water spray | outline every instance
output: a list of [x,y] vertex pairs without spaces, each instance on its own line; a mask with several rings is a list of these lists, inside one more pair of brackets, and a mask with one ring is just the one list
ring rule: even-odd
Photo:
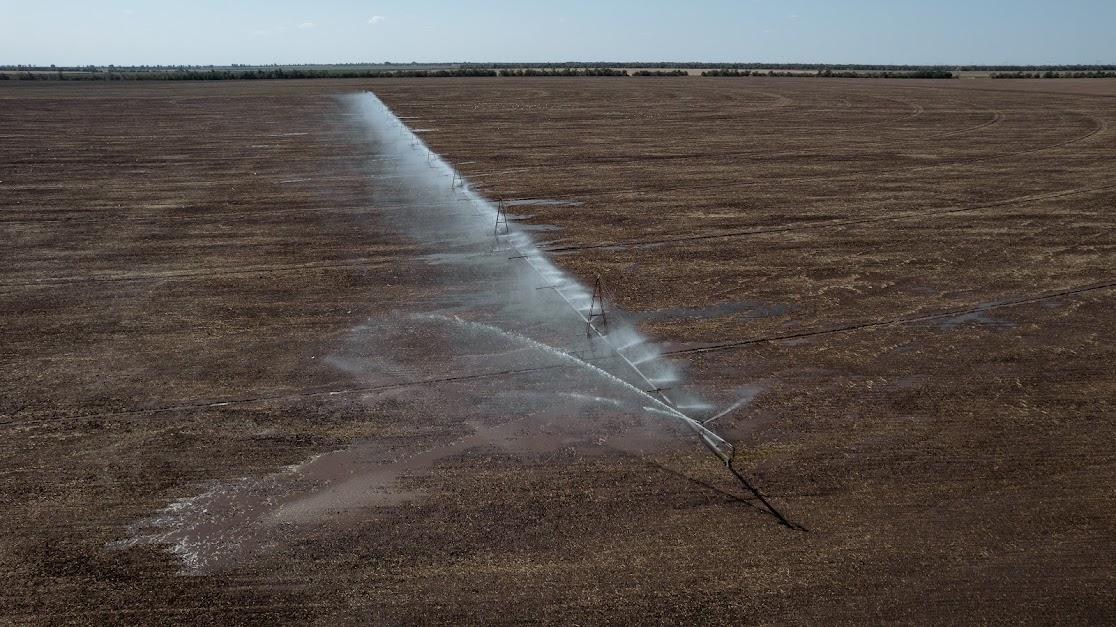
[[[492,235],[495,241],[492,251],[507,250],[513,253],[508,259],[525,261],[542,280],[544,285],[538,289],[552,289],[584,323],[587,337],[603,343],[646,387],[642,390],[578,357],[526,338],[520,338],[539,348],[562,356],[626,386],[653,402],[644,407],[646,411],[671,418],[685,424],[708,450],[722,462],[734,478],[760,502],[784,527],[795,528],[734,466],[736,448],[706,425],[739,408],[741,402],[702,422],[686,414],[683,407],[669,396],[667,386],[671,381],[647,373],[641,365],[659,359],[657,350],[632,356],[645,343],[641,337],[615,343],[609,332],[602,280],[597,275],[591,294],[551,263],[522,231],[513,231],[510,226],[505,202],[501,199],[494,204],[478,195],[463,175],[429,148],[422,139],[397,116],[371,92],[365,93],[387,119],[389,126],[398,128],[402,140],[416,150],[420,147],[426,151],[426,165],[433,169],[441,169],[450,182],[450,188],[454,196],[477,206],[488,208],[494,218]],[[457,319],[457,323],[486,326]],[[506,241],[507,249],[501,248],[501,240]]]

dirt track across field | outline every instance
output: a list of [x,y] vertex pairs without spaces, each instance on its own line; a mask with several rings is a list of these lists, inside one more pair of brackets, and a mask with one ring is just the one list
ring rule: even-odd
[[[903,81],[689,77],[0,85],[0,617],[16,622],[397,621],[692,622],[1111,622],[1116,619],[1116,314],[1116,81]],[[377,157],[337,95],[371,89],[488,198],[505,199],[557,264],[589,284],[599,274],[610,302],[662,348],[715,409],[747,401],[716,424],[740,449],[740,467],[803,532],[780,527],[701,447],[682,437],[632,451],[607,430],[573,433],[592,416],[573,404],[519,412],[523,397],[559,380],[516,351],[523,367],[496,371],[412,322],[413,310],[471,306],[482,277],[459,280],[438,250],[398,227],[413,208],[384,204],[368,164]],[[122,545],[142,522],[214,490],[242,490],[244,501],[267,501],[276,474],[336,450],[371,465],[428,456],[429,466],[403,465],[391,498],[372,506],[280,525],[236,562],[186,577],[181,558],[157,544]],[[541,430],[508,446],[507,431],[535,421]]]

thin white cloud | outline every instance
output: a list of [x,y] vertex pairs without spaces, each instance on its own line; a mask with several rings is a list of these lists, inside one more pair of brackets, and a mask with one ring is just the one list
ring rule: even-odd
[[298,26],[298,29],[305,30],[312,29],[316,27],[316,24],[312,22],[304,22]]
[[376,25],[384,22],[387,18],[383,16],[377,15],[371,17],[368,21],[369,24]]

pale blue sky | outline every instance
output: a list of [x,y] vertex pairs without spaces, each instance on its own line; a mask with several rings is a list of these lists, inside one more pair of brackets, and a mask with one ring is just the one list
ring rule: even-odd
[[930,64],[1116,63],[1116,0],[941,0],[937,2],[893,0],[671,0],[576,0],[546,2],[530,0],[269,0],[190,0],[26,1],[0,0],[0,64],[181,64],[466,61],[664,60]]

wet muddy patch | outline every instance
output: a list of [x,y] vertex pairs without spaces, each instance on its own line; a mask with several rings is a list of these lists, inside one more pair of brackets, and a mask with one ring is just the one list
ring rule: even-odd
[[976,311],[941,320],[937,324],[939,328],[947,330],[954,330],[962,327],[971,325],[989,328],[995,330],[1008,330],[1017,327],[1016,323],[1009,320],[994,317],[985,311]]

